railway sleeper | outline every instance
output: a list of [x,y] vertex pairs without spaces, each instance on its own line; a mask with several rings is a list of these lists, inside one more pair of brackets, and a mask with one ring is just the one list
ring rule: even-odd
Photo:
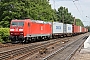
[[0,60],[7,59],[11,56],[6,55],[5,56],[1,56],[0,59]]
[[10,55],[6,54],[3,54],[5,55],[0,56],[0,58],[3,57],[8,57]]
[[[23,54],[31,50],[25,50],[25,48],[22,48],[21,50],[13,50],[13,51],[11,51],[8,53],[7,54],[5,53],[4,56],[3,56],[4,58],[10,58],[11,57],[11,58],[17,56],[19,54],[20,55],[18,52],[20,52],[21,54]],[[27,48],[27,47],[26,47]],[[29,48],[28,48],[29,49]],[[6,55],[5,55],[6,54]],[[5,57],[4,56],[5,56]]]

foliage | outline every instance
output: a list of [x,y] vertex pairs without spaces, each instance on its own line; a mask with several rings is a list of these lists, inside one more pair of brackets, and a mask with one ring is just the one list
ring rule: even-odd
[[82,22],[80,19],[76,19],[76,25],[84,27],[83,23]]
[[59,7],[57,12],[55,9],[52,9],[50,3],[49,5],[49,0],[1,0],[0,5],[0,18],[1,22],[0,23],[0,27],[9,27],[10,23],[11,20],[14,19],[22,19],[27,17],[31,19],[37,20],[50,21],[57,21],[70,24],[73,24],[74,17],[71,15],[72,14],[68,12],[68,8],[62,7],[61,5],[60,9]]
[[0,27],[9,27],[10,21],[13,19],[22,19],[26,17],[30,18],[31,19],[40,20],[49,21],[53,21],[55,18],[55,14],[53,9],[51,9],[51,4],[50,6],[49,1],[45,0],[1,0],[0,5],[0,16],[1,14],[0,18],[1,22],[0,23]]
[[9,33],[9,28],[0,28],[0,42],[4,42],[5,40],[5,43],[8,39]]
[[[72,14],[68,12],[68,8],[62,7],[61,5],[60,9],[59,7],[57,12],[56,10],[56,14],[58,18],[57,21],[62,22],[66,24],[74,24],[74,17],[71,15]],[[75,23],[77,24],[75,25],[84,26],[81,20],[80,19],[75,19],[77,21]]]
[[68,8],[62,7],[61,5],[60,9],[59,7],[57,13],[58,21],[61,22],[69,24],[73,24],[74,18],[71,14],[71,13],[68,12]]

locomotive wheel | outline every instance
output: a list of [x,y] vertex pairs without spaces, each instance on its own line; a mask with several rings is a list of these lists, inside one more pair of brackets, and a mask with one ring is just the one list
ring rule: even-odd
[[26,39],[24,43],[26,44],[29,43],[28,39],[27,41]]
[[24,42],[25,44],[29,43],[28,38],[26,37]]

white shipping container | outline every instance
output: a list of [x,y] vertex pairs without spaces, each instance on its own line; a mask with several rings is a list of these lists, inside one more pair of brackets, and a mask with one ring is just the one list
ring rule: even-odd
[[67,28],[67,33],[72,33],[72,24],[66,24]]
[[52,23],[53,27],[53,34],[58,33],[63,33],[63,23],[55,22]]

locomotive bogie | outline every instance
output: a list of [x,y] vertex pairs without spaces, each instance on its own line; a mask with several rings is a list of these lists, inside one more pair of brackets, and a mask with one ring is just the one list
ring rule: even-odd
[[12,43],[22,43],[24,39],[24,37],[22,36],[9,36],[9,40],[10,39]]

